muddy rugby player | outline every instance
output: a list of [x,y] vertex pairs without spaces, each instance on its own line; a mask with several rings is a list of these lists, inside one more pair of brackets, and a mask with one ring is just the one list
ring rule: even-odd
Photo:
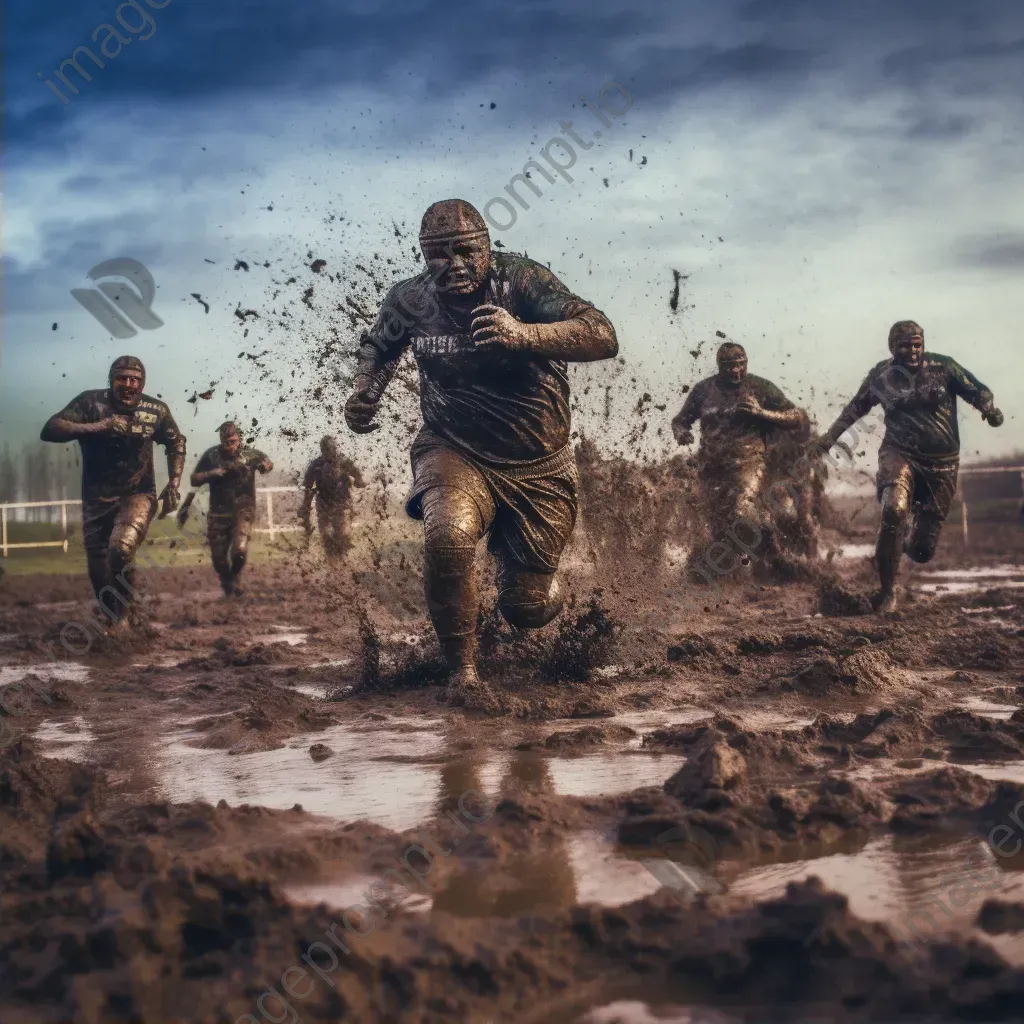
[[[116,635],[131,629],[130,613],[136,593],[134,585],[134,558],[146,535],[159,499],[163,516],[177,508],[186,444],[166,403],[143,393],[146,372],[139,358],[124,355],[113,362],[108,375],[109,388],[84,392],[46,422],[39,437],[45,442],[62,443],[78,441],[82,455],[82,507],[83,539],[90,581],[102,612],[110,619],[108,633]],[[153,442],[165,447],[169,482],[157,498],[153,458]],[[120,605],[111,607],[110,598],[116,598]]]
[[351,490],[353,486],[361,488],[365,487],[365,482],[359,469],[351,459],[341,454],[334,437],[324,436],[320,442],[321,454],[312,461],[306,471],[303,482],[304,494],[298,517],[308,537],[312,535],[311,512],[315,498],[318,525],[325,554],[329,561],[342,560],[351,549]]
[[698,383],[688,395],[680,411],[672,421],[673,435],[680,446],[694,443],[693,425],[700,421],[701,437],[697,466],[703,510],[712,541],[742,523],[750,529],[764,555],[766,568],[776,576],[791,577],[797,572],[797,564],[782,551],[772,519],[762,513],[757,503],[767,476],[769,435],[776,430],[807,431],[809,422],[806,412],[793,404],[773,382],[748,373],[748,357],[742,345],[726,342],[717,350],[717,374]]
[[414,481],[406,506],[408,514],[424,523],[424,584],[429,613],[451,675],[448,698],[453,704],[492,700],[476,669],[477,598],[474,567],[476,545],[485,534],[498,564],[499,608],[507,621],[518,628],[539,629],[558,615],[563,602],[555,575],[561,555],[575,525],[579,506],[577,469],[571,446],[568,363],[608,359],[619,352],[614,327],[594,306],[571,293],[547,268],[525,257],[491,250],[487,225],[470,203],[455,198],[432,204],[421,221],[420,242],[427,270],[391,288],[373,327],[363,335],[353,391],[344,409],[349,428],[362,434],[376,429],[373,416],[406,348],[412,348],[419,370],[423,425],[410,450]]
[[[213,567],[219,578],[227,598],[243,596],[237,581],[247,561],[249,542],[256,515],[255,473],[267,474],[273,467],[271,460],[261,451],[244,446],[239,429],[234,422],[225,422],[219,429],[220,444],[203,452],[189,480],[193,489],[209,484],[210,494],[207,533]],[[178,520],[180,526],[184,525],[187,509],[183,508]]]
[[888,339],[891,358],[878,363],[868,374],[858,392],[819,442],[826,450],[836,445],[844,434],[878,404],[884,408],[885,432],[879,454],[876,487],[883,514],[876,549],[880,587],[872,602],[877,611],[892,612],[897,608],[896,586],[903,553],[918,563],[927,563],[935,554],[943,525],[957,490],[960,448],[956,398],[964,398],[993,428],[1003,425],[1003,413],[995,406],[993,393],[951,357],[925,351],[923,330],[915,321],[899,321],[891,327]]

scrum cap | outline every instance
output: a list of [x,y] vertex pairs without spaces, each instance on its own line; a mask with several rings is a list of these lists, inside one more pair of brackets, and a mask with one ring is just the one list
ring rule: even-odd
[[143,383],[145,383],[145,369],[143,363],[137,357],[126,355],[117,358],[111,365],[108,376],[108,382],[112,383],[117,372],[121,370],[133,370],[141,374]]
[[466,239],[489,238],[489,231],[481,214],[467,201],[459,199],[449,199],[432,204],[425,213],[422,219],[419,237],[421,245],[446,241],[456,237]]

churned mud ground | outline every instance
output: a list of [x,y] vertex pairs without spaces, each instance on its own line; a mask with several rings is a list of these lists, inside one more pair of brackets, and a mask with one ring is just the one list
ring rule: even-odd
[[568,561],[573,602],[560,621],[534,637],[515,636],[485,609],[482,658],[498,700],[489,712],[449,708],[425,618],[416,551],[377,552],[374,562],[331,571],[310,555],[254,567],[244,600],[223,602],[208,570],[166,569],[149,575],[145,635],[116,649],[67,624],[89,618],[84,577],[7,577],[0,592],[0,679],[7,708],[0,765],[0,1019],[11,1024],[46,1022],[421,1021],[520,1022],[1021,1020],[1024,1015],[1024,806],[1024,677],[1024,538],[1010,528],[962,548],[951,534],[936,564],[913,572],[902,612],[890,619],[856,612],[872,580],[865,535],[833,539],[819,580],[775,588],[736,573],[718,589],[685,584],[678,564],[618,573],[605,587],[581,544]]

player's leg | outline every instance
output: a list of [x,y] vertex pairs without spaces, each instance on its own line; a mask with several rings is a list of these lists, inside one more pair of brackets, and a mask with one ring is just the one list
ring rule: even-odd
[[915,563],[924,564],[930,562],[934,556],[938,546],[945,518],[933,512],[922,511],[917,517],[911,534],[907,542],[906,553]]
[[895,592],[907,529],[910,525],[914,485],[913,470],[909,463],[895,453],[883,451],[879,457],[878,487],[881,506],[881,519],[876,549],[880,589],[874,600],[875,607],[882,612],[895,610]]
[[136,553],[146,537],[150,523],[156,509],[156,500],[152,495],[130,495],[120,502],[110,537],[108,557],[111,577],[111,589],[122,602],[122,607],[117,614],[123,617],[131,606],[136,595],[135,562]]
[[466,491],[450,486],[431,486],[420,496],[420,503],[424,526],[424,590],[429,614],[447,664],[453,672],[471,682],[476,680],[475,662],[478,603],[474,563],[476,546],[490,524],[485,521],[478,502]]
[[236,511],[232,519],[230,542],[230,573],[232,578],[234,593],[239,594],[238,579],[247,562],[251,534],[253,526],[253,514],[251,508],[243,507]]
[[212,565],[219,579],[226,596],[232,596],[234,588],[234,583],[231,572],[230,557],[231,535],[231,517],[223,515],[208,514],[207,523],[207,536],[210,549]]
[[510,625],[522,629],[538,629],[549,623],[561,612],[564,602],[562,591],[555,573],[534,571],[519,565],[507,558],[498,557],[498,607],[503,616]]
[[[94,594],[99,602],[101,593],[110,586],[111,580],[109,561],[109,551],[110,539],[117,513],[117,505],[110,503],[82,503],[83,545],[86,553],[88,573]],[[104,611],[102,601],[100,611]]]

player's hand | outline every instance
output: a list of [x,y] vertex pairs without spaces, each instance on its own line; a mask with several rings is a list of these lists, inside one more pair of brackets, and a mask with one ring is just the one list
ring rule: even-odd
[[997,408],[994,408],[983,414],[983,419],[993,427],[999,427],[1003,425],[1004,421],[1004,414]]
[[218,466],[208,471],[208,477],[213,478],[221,478],[226,476],[230,470],[225,466]]
[[826,436],[821,436],[810,441],[809,448],[812,452],[816,452],[822,456],[827,455],[833,448],[837,448],[845,453],[851,463],[855,458],[853,450],[850,445],[841,440],[833,440]]
[[131,426],[131,417],[120,415],[115,415],[100,422],[104,429],[102,432],[108,436],[117,437],[126,437],[130,434]]
[[528,327],[503,308],[495,305],[485,304],[474,308],[470,334],[477,348],[502,348],[514,351],[529,350],[532,337]]
[[681,425],[673,424],[672,427],[673,434],[678,444],[684,446],[694,443],[694,435],[692,430]]
[[350,396],[346,403],[344,411],[346,422],[350,429],[357,433],[368,433],[378,429],[381,424],[371,422],[379,409],[379,403],[368,391],[357,391]]
[[179,510],[177,514],[176,519],[178,526],[183,529],[188,521],[190,510],[189,505],[183,505]]
[[754,395],[747,394],[740,397],[733,408],[734,415],[739,416],[755,418],[761,417],[765,411],[758,400]]
[[177,485],[170,481],[161,492],[158,499],[163,505],[160,518],[162,518],[177,509],[180,502],[180,494]]

